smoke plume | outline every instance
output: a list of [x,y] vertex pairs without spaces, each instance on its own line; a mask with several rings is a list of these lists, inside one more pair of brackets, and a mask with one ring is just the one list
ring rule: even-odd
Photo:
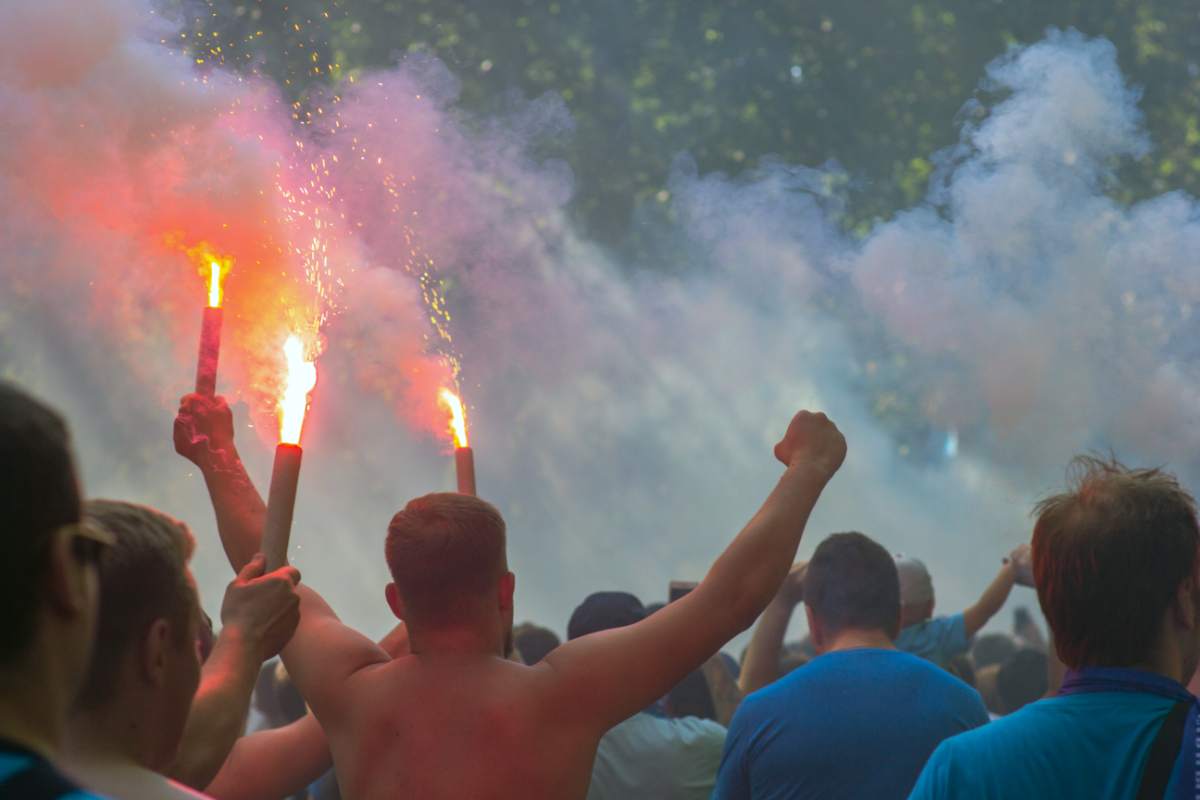
[[[60,406],[72,421],[88,494],[149,502],[190,522],[200,541],[194,569],[212,611],[228,578],[202,481],[170,448],[174,403],[190,386],[204,287],[178,244],[205,241],[234,257],[220,388],[235,401],[243,452],[256,479],[266,480],[284,335],[300,329],[321,352],[293,539],[294,562],[347,620],[374,633],[387,626],[382,545],[387,519],[411,496],[453,486],[437,388],[451,383],[458,358],[482,493],[507,515],[520,616],[560,628],[589,591],[620,587],[659,600],[671,578],[696,579],[767,494],[780,472],[770,449],[798,407],[825,409],[847,433],[851,454],[814,515],[802,554],[832,530],[858,529],[929,564],[946,611],[971,601],[1011,547],[1028,537],[1031,499],[1054,486],[1073,452],[1110,447],[1133,463],[1163,463],[1194,476],[1196,379],[1188,328],[1200,285],[1188,267],[1200,241],[1196,200],[1176,193],[1124,207],[1109,197],[1118,163],[1147,151],[1136,102],[1109,43],[1062,31],[998,59],[983,78],[980,102],[965,110],[960,144],[942,155],[926,201],[856,239],[840,230],[833,169],[770,162],[747,176],[701,175],[683,156],[670,183],[680,270],[659,273],[624,263],[575,231],[566,210],[573,182],[564,164],[536,158],[539,143],[572,135],[569,111],[554,97],[517,101],[498,118],[474,119],[458,108],[455,78],[433,59],[411,59],[338,88],[314,121],[299,126],[274,85],[203,66],[175,48],[170,24],[133,0],[55,1],[0,11],[0,277],[0,368]],[[886,405],[905,402],[904,425],[928,434],[928,454],[900,445]]]

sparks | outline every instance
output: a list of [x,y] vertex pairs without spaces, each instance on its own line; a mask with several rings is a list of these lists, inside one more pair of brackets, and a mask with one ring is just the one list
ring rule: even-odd
[[439,400],[451,413],[449,428],[452,434],[456,448],[468,448],[468,438],[464,407],[459,396],[450,390],[443,388],[439,394]]
[[299,337],[291,334],[286,341],[283,348],[287,362],[287,377],[286,386],[279,405],[280,419],[280,443],[299,445],[310,393],[315,386],[317,379],[317,371],[314,363],[304,359],[304,346]]

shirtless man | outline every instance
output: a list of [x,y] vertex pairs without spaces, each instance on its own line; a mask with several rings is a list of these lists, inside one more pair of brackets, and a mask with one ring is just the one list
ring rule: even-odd
[[[386,553],[394,581],[385,588],[389,606],[408,626],[412,655],[394,660],[364,636],[342,624],[320,595],[301,585],[301,624],[282,654],[290,674],[326,731],[344,795],[364,800],[416,797],[432,800],[471,798],[585,798],[598,741],[608,729],[649,705],[756,619],[788,572],[809,514],[824,487],[843,462],[847,446],[839,430],[823,415],[801,411],[773,452],[788,468],[762,507],[714,564],[705,580],[684,598],[637,624],[579,638],[558,648],[534,667],[504,660],[512,625],[514,576],[506,567],[504,522],[490,504],[464,495],[434,494],[411,501],[389,525]],[[243,468],[234,445],[232,419],[224,401],[185,396],[175,427],[176,449],[200,467],[209,485],[225,550],[237,570],[257,552],[266,509]]]

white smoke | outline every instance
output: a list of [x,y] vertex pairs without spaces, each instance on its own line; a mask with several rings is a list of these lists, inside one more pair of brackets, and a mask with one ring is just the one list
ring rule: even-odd
[[[65,25],[51,2],[0,10],[0,250],[0,367],[61,407],[73,422],[88,493],[153,503],[192,523],[200,541],[195,567],[210,610],[228,578],[202,482],[170,449],[174,399],[188,389],[199,314],[200,283],[155,238],[169,224],[228,234],[231,249],[244,248],[243,297],[303,281],[294,248],[319,216],[341,312],[327,322],[293,538],[294,562],[346,619],[373,632],[386,626],[382,541],[389,516],[413,495],[452,486],[451,463],[431,429],[432,389],[444,379],[417,279],[426,264],[446,288],[478,462],[480,492],[503,510],[510,525],[510,560],[518,575],[518,614],[562,630],[573,606],[592,590],[619,588],[661,600],[671,578],[697,579],[771,488],[779,472],[770,449],[797,407],[825,409],[846,431],[851,454],[813,517],[802,554],[834,530],[858,529],[931,565],[942,609],[957,610],[976,596],[1008,550],[1028,536],[1030,500],[1055,484],[1071,453],[1109,445],[1134,462],[1167,462],[1191,476],[1196,388],[1187,325],[1200,285],[1188,268],[1198,243],[1195,200],[1172,194],[1125,208],[1107,197],[1116,161],[1146,152],[1134,91],[1122,81],[1111,45],[1065,32],[1004,56],[989,68],[984,87],[1005,99],[973,114],[923,204],[877,226],[860,242],[839,232],[829,172],[771,162],[751,176],[699,175],[683,158],[671,183],[681,254],[695,266],[671,277],[627,267],[575,231],[564,208],[573,188],[568,169],[531,156],[539,140],[570,135],[570,115],[551,97],[518,104],[503,119],[470,119],[455,107],[456,82],[436,61],[410,61],[342,88],[337,129],[298,129],[270,86],[209,70],[200,82],[189,58],[159,44],[140,3],[90,0],[68,18],[108,20],[104,25]],[[962,438],[959,456],[942,462],[904,457],[864,388],[880,363],[903,374],[921,425]],[[239,423],[262,426],[264,400],[256,379],[269,345],[286,321],[273,306],[225,346],[222,386],[241,397]],[[284,221],[275,181],[297,188],[294,139],[325,160],[322,180],[338,196],[310,201],[302,227]],[[243,430],[240,441],[253,475],[266,479],[270,437]]]

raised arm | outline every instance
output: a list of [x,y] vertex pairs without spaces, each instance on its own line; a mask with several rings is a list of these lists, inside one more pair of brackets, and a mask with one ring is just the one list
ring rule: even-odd
[[743,695],[747,695],[773,682],[778,679],[783,642],[794,610],[803,598],[802,582],[807,563],[801,562],[794,566],[761,616],[754,630],[739,677],[738,684]]
[[1030,549],[1028,544],[1022,544],[1016,548],[1004,562],[996,576],[976,602],[963,611],[964,628],[967,639],[973,637],[1004,606],[1015,584],[1032,585],[1030,562]]
[[809,515],[825,485],[841,465],[846,453],[845,439],[826,415],[801,412],[793,419],[782,441],[775,448],[775,456],[788,467],[765,503],[715,563],[696,590],[635,625],[585,636],[564,644],[547,656],[540,667],[552,685],[551,708],[561,708],[565,720],[575,721],[599,733],[649,705],[741,631],[750,626],[778,590],[791,565]]
[[239,572],[260,549],[260,542],[266,514],[265,503],[247,473],[236,449],[231,410],[223,397],[210,398],[196,393],[183,396],[174,424],[173,436],[176,451],[197,466],[205,479],[214,510],[223,547],[234,570]]
[[[314,715],[310,713],[295,722],[275,729],[259,731],[239,738],[219,772],[203,791],[216,800],[257,800],[288,797],[301,793],[332,767],[332,761],[325,733]],[[393,658],[408,654],[409,644],[405,627],[401,622],[378,644]]]
[[222,630],[203,669],[200,685],[191,705],[177,757],[169,772],[171,777],[193,788],[201,789],[213,779],[243,731],[252,693],[261,663],[278,653],[296,628],[299,620],[299,601],[294,589],[300,575],[293,567],[285,567],[264,575],[264,558],[256,555],[227,588],[222,607]]
[[[174,437],[177,451],[198,466],[204,475],[215,511],[222,543],[232,565],[238,569],[259,552],[266,507],[245,470],[234,443],[231,411],[224,399],[193,394],[184,397],[175,422]],[[369,639],[343,624],[320,596],[303,584],[296,589],[300,600],[300,622],[282,656],[295,684],[318,716],[323,718],[324,710],[335,708],[344,681],[359,669],[388,660],[387,653]]]

